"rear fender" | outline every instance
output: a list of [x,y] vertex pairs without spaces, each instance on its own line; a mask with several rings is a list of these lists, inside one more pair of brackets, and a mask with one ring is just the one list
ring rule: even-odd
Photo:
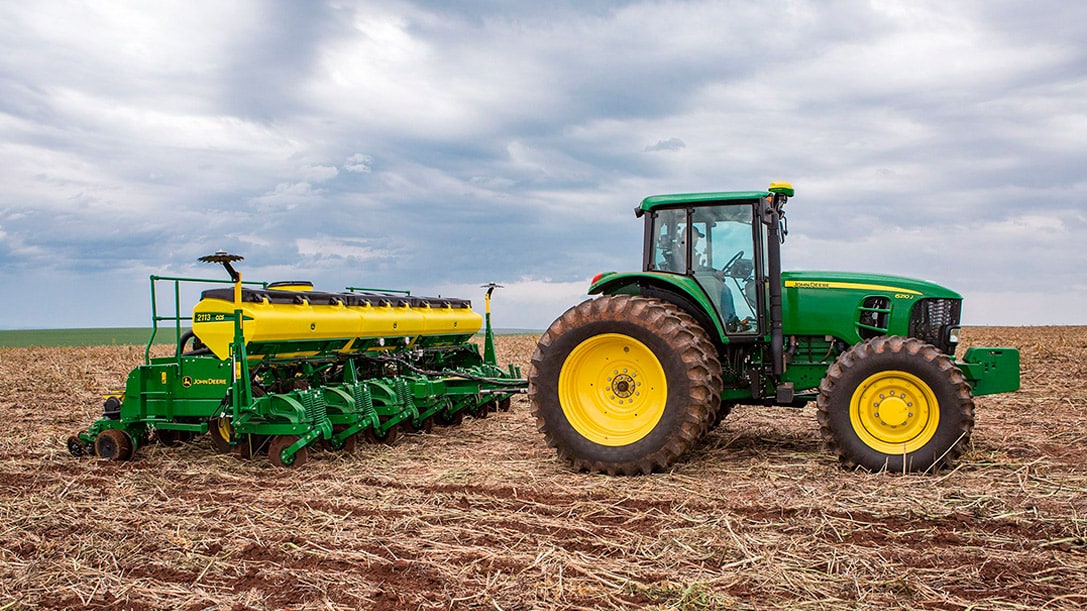
[[716,343],[724,344],[729,342],[720,321],[715,308],[700,284],[690,277],[675,274],[655,272],[632,272],[603,274],[589,286],[588,294],[616,295],[621,294],[641,295],[658,298],[675,304],[689,314],[712,335]]

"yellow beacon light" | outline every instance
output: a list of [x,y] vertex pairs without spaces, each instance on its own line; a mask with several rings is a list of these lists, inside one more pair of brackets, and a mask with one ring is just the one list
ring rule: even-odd
[[768,189],[771,193],[792,197],[794,194],[794,189],[790,182],[776,181],[771,183]]

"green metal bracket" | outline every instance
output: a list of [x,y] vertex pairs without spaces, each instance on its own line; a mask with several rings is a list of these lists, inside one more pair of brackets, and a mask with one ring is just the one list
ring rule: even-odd
[[972,386],[972,394],[977,396],[1017,391],[1020,387],[1020,355],[1018,349],[1002,347],[971,347],[966,351],[961,362],[956,363]]
[[502,286],[494,283],[490,283],[480,287],[488,289],[485,295],[485,327],[484,350],[484,363],[497,366],[497,360],[494,337],[491,321],[491,308],[490,306],[492,293],[497,288],[502,288]]

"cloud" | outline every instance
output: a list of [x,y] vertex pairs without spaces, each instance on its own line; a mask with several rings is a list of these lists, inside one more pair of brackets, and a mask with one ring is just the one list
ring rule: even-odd
[[[221,247],[242,252],[252,277],[311,277],[334,286],[357,282],[426,288],[506,278],[526,327],[540,327],[582,296],[584,278],[598,271],[639,268],[643,225],[630,212],[646,194],[764,188],[772,180],[791,179],[798,192],[791,205],[787,265],[892,272],[931,278],[966,294],[994,300],[1001,284],[1036,293],[1048,283],[1070,288],[1053,296],[1052,320],[1078,308],[1087,226],[1082,214],[1087,130],[1082,69],[1087,61],[1087,5],[1044,0],[1025,8],[1012,3],[830,3],[784,0],[764,4],[567,1],[543,4],[454,3],[402,0],[385,3],[196,2],[183,5],[9,3],[0,9],[0,36],[7,42],[0,60],[0,250],[9,283],[22,286],[31,274],[54,279],[87,297],[80,314],[103,321],[144,312],[138,300],[127,313],[97,287],[129,281],[138,296],[151,270],[191,268],[193,259]],[[1009,298],[977,310],[988,323],[1017,319],[1028,303]],[[4,320],[57,324],[24,302],[0,303]]]
[[357,173],[369,173],[371,172],[373,160],[371,156],[360,153],[355,153],[347,158],[346,162],[344,164],[344,169],[350,172]]
[[295,240],[295,246],[299,255],[304,258],[323,259],[341,259],[356,262],[363,262],[375,259],[386,258],[393,256],[392,252],[388,250],[380,250],[371,246],[368,240],[335,238],[327,236],[321,236],[313,238],[299,238]]
[[324,182],[336,177],[339,173],[338,169],[334,166],[316,165],[305,167],[302,173],[304,179],[309,183],[318,182]]
[[251,199],[251,203],[261,209],[275,208],[292,209],[302,204],[311,203],[320,198],[324,191],[320,189],[316,189],[308,182],[303,182],[293,183],[279,183],[272,190]]
[[658,140],[656,144],[648,146],[644,149],[647,152],[672,151],[676,151],[686,147],[686,145],[682,139],[672,137],[666,140]]

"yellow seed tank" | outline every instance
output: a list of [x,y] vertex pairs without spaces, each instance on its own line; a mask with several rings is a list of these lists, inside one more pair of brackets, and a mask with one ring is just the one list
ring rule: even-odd
[[382,292],[359,292],[333,293],[314,291],[309,283],[273,283],[266,288],[243,288],[240,292],[240,302],[236,302],[234,289],[213,289],[204,291],[193,311],[193,334],[220,359],[228,359],[234,335],[233,311],[240,310],[243,316],[243,333],[249,358],[305,356],[324,353],[349,353],[392,349],[398,347],[462,342],[482,328],[482,316],[471,309],[470,301],[464,299],[420,297]]

